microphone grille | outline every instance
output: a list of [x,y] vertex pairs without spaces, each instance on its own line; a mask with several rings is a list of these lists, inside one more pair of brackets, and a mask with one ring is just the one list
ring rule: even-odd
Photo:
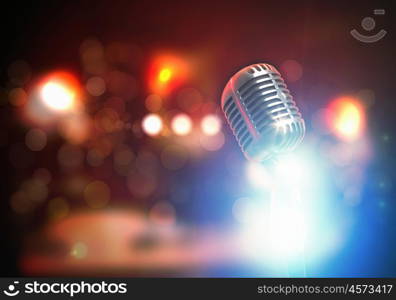
[[287,87],[280,74],[274,66],[267,64],[254,64],[243,69],[234,75],[227,84],[223,92],[222,99],[222,108],[229,124],[242,150],[247,158],[259,161],[263,161],[274,157],[279,153],[284,153],[293,150],[301,141],[305,133],[305,125],[301,115]]

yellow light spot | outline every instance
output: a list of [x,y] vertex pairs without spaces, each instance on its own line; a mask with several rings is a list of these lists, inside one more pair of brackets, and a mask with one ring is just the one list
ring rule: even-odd
[[337,115],[334,121],[334,126],[338,133],[344,137],[349,138],[355,138],[360,133],[361,125],[361,120],[362,118],[361,113],[357,106],[353,103],[349,102],[343,102],[340,107],[339,113]]
[[68,110],[73,106],[74,102],[74,93],[58,82],[50,81],[45,84],[42,89],[41,92],[42,99],[46,105],[52,109],[57,110]]
[[169,68],[165,68],[161,69],[161,70],[159,74],[159,78],[158,76],[160,82],[164,83],[169,81],[171,79],[172,75],[172,70]]

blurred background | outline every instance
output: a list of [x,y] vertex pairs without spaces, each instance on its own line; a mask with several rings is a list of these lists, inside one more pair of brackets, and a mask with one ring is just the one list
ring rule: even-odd
[[[394,82],[396,78],[393,10],[384,3],[315,3],[311,1],[202,1],[198,3],[157,1],[137,1],[31,2],[13,1],[13,5],[4,9],[1,28],[0,83],[0,145],[2,164],[0,234],[1,276],[78,276],[254,276],[289,276],[288,267],[302,258],[295,254],[302,249],[307,277],[333,277],[396,276],[395,167],[395,119]],[[245,159],[224,119],[219,105],[222,90],[229,78],[242,67],[259,62],[274,64],[282,74],[306,121],[307,134],[301,146],[275,172]],[[278,183],[287,180],[290,184],[290,194],[281,197],[298,198],[301,204],[297,207],[280,206],[270,215],[270,200]],[[369,36],[383,29],[388,33],[376,43],[363,43],[350,36],[352,28]],[[373,15],[373,9],[385,9],[385,15]]]

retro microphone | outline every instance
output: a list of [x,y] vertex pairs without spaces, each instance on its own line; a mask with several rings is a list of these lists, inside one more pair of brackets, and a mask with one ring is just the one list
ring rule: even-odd
[[[231,77],[222,94],[221,105],[227,120],[243,152],[247,159],[265,164],[269,166],[277,166],[280,156],[293,150],[303,139],[305,132],[305,123],[286,85],[277,69],[272,65],[261,63],[251,65],[244,68]],[[288,217],[282,213],[285,206],[291,209],[300,207],[298,197],[294,195],[289,198],[283,197],[283,191],[292,189],[290,183],[285,178],[279,178],[280,189],[273,188],[270,204],[270,219]],[[287,272],[291,277],[306,277],[304,253],[300,248],[298,255],[299,259],[293,261],[286,258]],[[276,239],[285,239],[285,242],[294,242],[288,240],[288,236],[276,236]],[[291,230],[298,228],[298,220],[295,224],[291,224]],[[280,220],[272,222],[270,226],[276,227]]]
[[279,72],[274,66],[267,64],[261,63],[259,64],[254,64],[244,68],[231,77],[226,86],[222,94],[221,105],[227,120],[243,152],[247,159],[259,162],[268,162],[272,160],[276,160],[276,156],[292,151],[302,140],[305,133],[305,125],[300,112]]

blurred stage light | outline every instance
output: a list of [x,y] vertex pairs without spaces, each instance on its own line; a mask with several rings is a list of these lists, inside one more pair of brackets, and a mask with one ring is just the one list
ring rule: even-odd
[[153,59],[149,72],[149,85],[152,92],[159,95],[165,95],[171,92],[175,88],[181,84],[186,78],[188,69],[186,61],[179,57],[174,55],[159,55]]
[[209,135],[209,136],[216,135],[221,129],[221,122],[220,118],[216,115],[215,115],[209,114],[211,115],[207,115],[202,119],[201,124],[201,128],[204,134]]
[[161,69],[159,73],[158,79],[159,81],[164,83],[170,80],[172,76],[173,71],[169,68],[165,67],[166,68]]
[[161,118],[159,115],[155,114],[150,114],[143,118],[142,125],[143,130],[146,134],[151,136],[155,136],[161,133],[163,127],[163,123]]
[[186,135],[190,133],[192,129],[192,123],[191,119],[188,115],[184,114],[178,114],[172,119],[171,126],[172,129],[175,134],[178,135],[182,136]]
[[95,77],[91,77],[86,83],[86,88],[90,95],[91,94],[93,96],[101,96],[106,90],[106,84],[103,78],[96,76]]
[[74,103],[74,98],[75,96],[73,91],[69,89],[64,85],[62,83],[50,80],[52,81],[45,83],[41,90],[41,95],[43,100],[46,105],[52,109],[57,110],[67,110],[71,109]]
[[30,121],[39,125],[49,125],[75,113],[81,113],[83,108],[79,97],[81,90],[80,85],[76,78],[71,73],[63,71],[57,71],[45,76],[35,85],[33,91],[29,92],[29,99],[22,112],[26,121]]
[[329,106],[329,112],[327,118],[330,126],[335,134],[339,137],[346,140],[354,140],[362,135],[364,127],[365,116],[363,108],[359,101],[351,97],[342,97],[333,101]]

